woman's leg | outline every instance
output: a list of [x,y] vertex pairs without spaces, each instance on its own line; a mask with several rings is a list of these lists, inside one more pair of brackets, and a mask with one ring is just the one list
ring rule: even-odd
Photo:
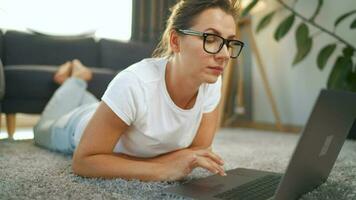
[[[68,148],[69,143],[67,130],[65,128],[72,114],[79,107],[86,104],[93,103],[98,101],[93,95],[86,91],[87,83],[83,77],[84,72],[79,73],[74,66],[72,77],[68,79],[59,87],[50,100],[46,106],[42,115],[38,123],[34,128],[34,137],[35,143],[39,145],[49,149],[62,151]],[[74,73],[75,70],[78,73]],[[62,147],[64,148],[57,148]]]
[[[69,119],[71,112],[82,105],[88,103],[88,99],[90,99],[94,102],[95,99],[86,91],[87,83],[83,80],[76,78],[71,78],[66,80],[62,86],[56,91],[46,106],[39,121],[34,128],[34,137],[35,143],[46,148],[53,149],[52,135],[51,133],[52,125],[56,123],[59,127],[64,128],[66,123]],[[59,119],[61,123],[58,123]]]
[[83,80],[73,77],[72,77],[67,80],[57,89],[46,106],[41,116],[41,120],[55,120],[64,115],[70,112],[74,109],[82,105],[84,100],[86,101],[89,95],[87,91],[86,92],[87,87],[87,83]]

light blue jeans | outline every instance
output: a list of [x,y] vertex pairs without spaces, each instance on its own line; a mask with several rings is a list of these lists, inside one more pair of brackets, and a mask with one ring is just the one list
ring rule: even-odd
[[87,83],[83,80],[77,78],[71,77],[64,82],[55,92],[46,106],[39,121],[34,128],[34,140],[36,145],[52,150],[70,154],[74,152],[75,148],[73,137],[74,137],[75,129],[80,119],[82,113],[86,110],[96,108],[91,105],[99,103],[98,99],[93,95],[87,91]]

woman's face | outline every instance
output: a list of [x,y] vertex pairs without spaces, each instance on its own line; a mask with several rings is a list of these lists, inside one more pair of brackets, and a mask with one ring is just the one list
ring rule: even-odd
[[[214,83],[222,73],[230,58],[229,52],[225,44],[217,54],[211,54],[204,51],[203,46],[203,37],[188,35],[182,35],[179,39],[179,50],[176,55],[182,65],[185,75],[189,76],[200,83]],[[226,39],[236,39],[236,25],[233,17],[222,10],[218,8],[212,8],[204,11],[194,19],[193,23],[194,25],[188,29],[196,31],[216,34]]]

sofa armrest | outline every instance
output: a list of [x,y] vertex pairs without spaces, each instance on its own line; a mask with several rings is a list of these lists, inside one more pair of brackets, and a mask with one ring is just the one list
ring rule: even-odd
[[3,65],[1,59],[0,60],[0,100],[2,100],[4,96],[5,92],[5,79]]

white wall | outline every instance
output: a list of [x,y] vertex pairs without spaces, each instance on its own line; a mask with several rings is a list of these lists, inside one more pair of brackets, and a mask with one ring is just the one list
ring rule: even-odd
[[[295,30],[301,19],[296,19],[292,28],[286,36],[278,42],[274,40],[273,35],[276,28],[283,19],[291,13],[287,11],[280,11],[274,18],[270,25],[265,29],[255,36],[256,41],[263,60],[266,66],[266,71],[276,102],[283,123],[304,126],[312,109],[320,89],[326,87],[327,79],[337,56],[341,53],[342,45],[339,45],[323,71],[318,70],[316,63],[316,57],[321,48],[335,40],[326,34],[321,34],[317,37],[314,37],[312,50],[306,58],[298,64],[292,67],[292,62],[296,52],[296,49],[294,36]],[[255,59],[252,66],[253,108],[253,118],[255,121],[272,123],[275,121],[263,84]],[[324,4],[320,13],[316,20],[317,23],[332,31],[335,19],[342,14],[352,10],[356,9],[356,0],[342,0],[338,1],[332,0],[324,0]],[[356,18],[356,14],[341,23],[336,32],[336,33],[344,38],[353,45],[356,45],[356,29],[350,30],[348,25]],[[296,7],[299,12],[308,17],[310,17],[314,11],[317,1],[299,0]],[[270,0],[265,10],[253,16],[253,25],[254,31],[258,22],[262,17],[276,6],[275,0]],[[310,27],[310,33],[315,33],[316,29]]]
[[95,31],[95,36],[99,38],[106,38],[122,40],[129,40],[131,36],[132,0],[93,0],[89,1],[85,0],[0,0],[0,29],[27,31],[27,28],[33,29],[40,32],[55,35],[73,35],[91,32]]

